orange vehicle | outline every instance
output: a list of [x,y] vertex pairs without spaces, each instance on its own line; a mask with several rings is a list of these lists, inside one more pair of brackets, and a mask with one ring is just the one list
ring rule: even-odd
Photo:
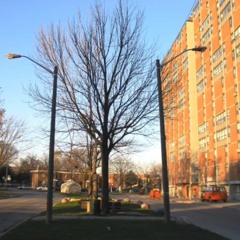
[[207,200],[208,201],[217,201],[221,200],[225,202],[227,201],[227,193],[226,188],[222,186],[218,186],[214,185],[215,186],[208,186],[203,188],[202,191],[201,196],[201,200],[203,201]]

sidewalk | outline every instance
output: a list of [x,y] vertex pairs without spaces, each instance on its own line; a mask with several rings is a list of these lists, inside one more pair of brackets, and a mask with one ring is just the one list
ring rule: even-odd
[[[163,220],[163,217],[152,216],[134,215],[123,215],[125,216],[116,215],[110,216],[112,215],[106,216],[68,216],[64,216],[57,215],[53,216],[53,221],[64,220],[76,220],[85,219],[106,220],[106,219],[111,220],[149,220],[156,220],[158,221]],[[46,216],[37,216],[33,218],[32,219],[32,220],[37,221],[42,221],[46,219]]]

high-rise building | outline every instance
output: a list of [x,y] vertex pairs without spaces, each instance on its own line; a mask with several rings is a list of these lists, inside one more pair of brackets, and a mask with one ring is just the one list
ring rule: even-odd
[[203,53],[188,51],[181,55],[163,68],[162,73],[164,93],[165,122],[170,196],[175,196],[189,198],[193,197],[193,193],[199,194],[202,187],[208,185],[223,185],[227,188],[230,199],[240,199],[240,0],[198,0],[190,17],[183,26],[164,60],[168,60],[188,49],[199,46],[206,46],[207,50]]

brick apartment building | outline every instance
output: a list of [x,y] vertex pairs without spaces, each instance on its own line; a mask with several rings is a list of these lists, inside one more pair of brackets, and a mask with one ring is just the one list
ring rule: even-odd
[[230,199],[240,199],[240,0],[198,0],[189,18],[183,26],[163,61],[171,59],[185,50],[198,46],[206,46],[207,50],[203,53],[188,51],[167,65],[162,70],[162,76],[164,89],[165,120],[166,138],[169,178],[169,184],[170,196],[175,196],[191,198],[194,192],[200,193],[201,186],[217,184],[226,186]]

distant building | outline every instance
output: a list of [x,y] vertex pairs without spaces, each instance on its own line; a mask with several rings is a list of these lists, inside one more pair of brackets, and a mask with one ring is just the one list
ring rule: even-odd
[[[65,183],[68,180],[73,180],[80,184],[81,187],[83,188],[87,188],[88,186],[89,181],[87,181],[86,176],[82,174],[69,172],[63,171],[58,171],[54,172],[54,189],[59,190],[60,190],[61,184]],[[32,179],[32,188],[36,188],[40,186],[47,185],[48,185],[48,174],[47,170],[33,170],[31,171]]]

